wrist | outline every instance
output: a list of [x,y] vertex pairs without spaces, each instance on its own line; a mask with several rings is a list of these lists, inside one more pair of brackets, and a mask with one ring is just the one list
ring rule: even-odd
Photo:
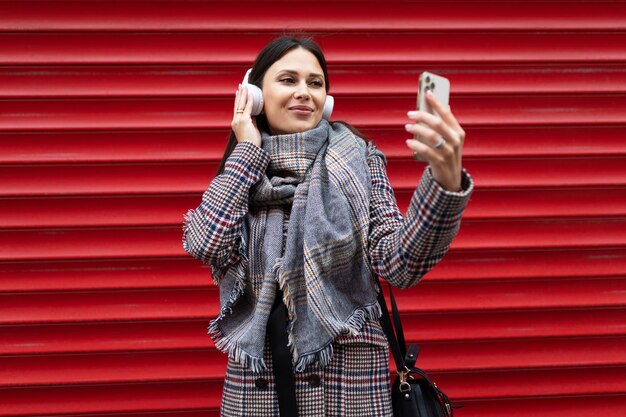
[[258,147],[261,147],[261,144],[254,140],[250,139],[244,139],[237,142],[240,143],[250,143]]

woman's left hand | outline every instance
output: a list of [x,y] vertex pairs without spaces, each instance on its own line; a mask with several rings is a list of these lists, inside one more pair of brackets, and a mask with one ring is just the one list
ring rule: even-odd
[[410,139],[406,141],[408,147],[414,154],[430,164],[433,177],[445,190],[457,192],[461,190],[462,149],[465,137],[465,133],[452,113],[449,106],[444,107],[429,91],[426,99],[433,109],[439,114],[441,118],[423,111],[408,111],[408,117],[414,121],[422,123],[407,124],[405,128],[409,132],[420,138],[420,140]]

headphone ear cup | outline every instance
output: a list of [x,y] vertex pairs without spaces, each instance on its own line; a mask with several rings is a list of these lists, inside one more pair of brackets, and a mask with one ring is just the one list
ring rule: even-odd
[[325,102],[323,111],[323,115],[322,117],[327,120],[329,120],[333,110],[334,104],[334,97],[330,95],[327,95]]
[[261,113],[263,109],[263,94],[261,89],[255,85],[248,82],[249,77],[252,70],[252,68],[247,70],[242,84],[247,88],[248,95],[252,97],[252,104],[251,115],[255,116]]
[[248,93],[252,98],[253,100],[251,114],[253,116],[259,115],[262,112],[264,103],[263,98],[262,90],[256,86],[251,84],[247,84],[246,86]]

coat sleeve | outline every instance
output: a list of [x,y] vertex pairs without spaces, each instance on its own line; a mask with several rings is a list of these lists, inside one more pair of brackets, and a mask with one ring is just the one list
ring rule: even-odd
[[473,190],[473,180],[466,170],[462,168],[461,191],[453,193],[442,188],[432,177],[430,166],[426,168],[416,189],[413,193],[405,218],[400,211],[386,172],[387,159],[370,141],[368,145],[368,164],[372,181],[370,208],[369,248],[373,271],[394,286],[403,289],[409,288],[417,284],[423,276],[439,262],[448,250],[460,227],[461,217]]
[[239,260],[240,254],[238,249],[241,241],[241,231],[244,218],[248,211],[249,192],[252,186],[260,180],[269,164],[270,158],[266,151],[250,142],[243,142],[237,144],[230,156],[226,160],[223,172],[214,178],[204,193],[200,204],[196,209],[191,209],[184,215],[182,244],[185,251],[195,258],[212,267],[212,274],[217,284],[220,271]]

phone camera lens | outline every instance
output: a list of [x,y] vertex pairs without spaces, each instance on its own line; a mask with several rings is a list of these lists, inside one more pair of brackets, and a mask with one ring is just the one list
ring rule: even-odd
[[435,82],[431,83],[430,88],[432,90],[436,89],[435,88],[435,83],[433,83]]
[[430,83],[430,78],[428,75],[426,78],[426,82],[429,83]]

